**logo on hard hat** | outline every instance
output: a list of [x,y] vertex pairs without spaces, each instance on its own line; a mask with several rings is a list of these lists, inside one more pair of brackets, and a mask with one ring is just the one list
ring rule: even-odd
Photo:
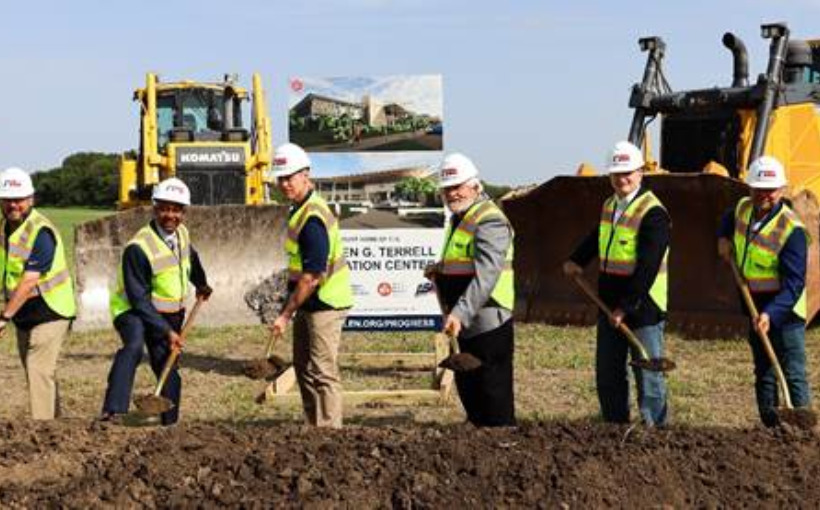
[[761,178],[776,178],[778,173],[774,170],[767,170],[763,169],[758,172],[758,177]]
[[630,156],[627,154],[615,154],[612,159],[614,163],[618,164],[619,163],[629,163],[630,161]]
[[3,181],[3,187],[5,188],[12,187],[16,188],[18,187],[22,187],[22,182],[18,180],[14,179],[7,179]]
[[443,168],[441,172],[442,177],[450,177],[454,176],[458,174],[458,169],[456,168]]
[[184,194],[185,190],[181,187],[180,186],[171,184],[167,186],[167,190],[170,191],[180,194]]
[[279,166],[286,165],[287,163],[287,158],[285,157],[278,157],[274,158],[274,165]]

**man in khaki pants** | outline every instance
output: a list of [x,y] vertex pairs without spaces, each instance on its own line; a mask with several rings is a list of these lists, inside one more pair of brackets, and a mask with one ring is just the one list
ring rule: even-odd
[[280,190],[292,204],[288,225],[288,235],[285,245],[288,259],[289,297],[283,310],[271,326],[274,335],[282,335],[295,314],[293,341],[294,368],[298,381],[307,422],[315,426],[340,428],[342,424],[342,402],[340,378],[337,358],[343,324],[348,311],[353,304],[349,268],[344,258],[338,223],[327,204],[314,190],[309,175],[310,161],[303,149],[293,144],[285,144],[276,150],[274,161],[274,173]]
[[56,380],[56,365],[61,347],[76,311],[72,281],[65,258],[64,245],[56,228],[48,219],[33,208],[34,189],[29,174],[18,168],[9,168],[0,173],[0,205],[4,219],[0,231],[0,263],[3,273],[3,290],[5,306],[0,315],[0,335],[4,332],[9,322],[13,321],[17,330],[18,349],[28,382],[32,418],[40,420],[54,419],[59,413],[59,400]]

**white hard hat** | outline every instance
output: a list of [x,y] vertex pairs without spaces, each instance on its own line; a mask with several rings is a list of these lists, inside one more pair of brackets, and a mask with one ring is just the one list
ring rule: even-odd
[[22,169],[15,167],[11,167],[0,172],[0,199],[13,199],[30,197],[35,193],[30,175]]
[[478,176],[478,170],[471,160],[467,157],[460,153],[453,153],[446,156],[441,163],[439,169],[439,188],[445,188],[462,184]]
[[644,166],[645,162],[641,150],[633,144],[627,141],[618,141],[610,152],[606,163],[608,173],[630,173]]
[[274,177],[278,178],[282,177],[286,177],[311,166],[310,160],[306,152],[298,145],[291,143],[287,143],[282,145],[275,150],[273,163]]
[[751,163],[747,175],[746,182],[751,188],[762,189],[777,189],[787,185],[787,181],[783,165],[775,158],[768,156],[762,156]]
[[168,178],[155,186],[152,195],[152,199],[155,203],[158,201],[171,202],[187,206],[191,204],[190,191],[187,185],[181,180],[177,178]]

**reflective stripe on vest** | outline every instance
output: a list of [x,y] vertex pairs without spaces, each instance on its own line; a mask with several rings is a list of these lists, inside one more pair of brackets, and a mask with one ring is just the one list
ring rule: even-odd
[[338,221],[320,195],[315,190],[310,193],[309,198],[292,214],[289,220],[285,248],[288,259],[288,275],[290,283],[298,281],[302,275],[302,256],[299,248],[298,237],[308,220],[313,217],[318,218],[326,228],[329,242],[328,258],[325,272],[321,275],[318,291],[318,298],[324,303],[336,309],[350,308],[353,304],[353,298],[350,280],[350,270],[343,253],[343,246]]
[[[795,212],[784,202],[777,214],[773,217],[755,235],[750,228],[753,212],[753,202],[747,197],[740,200],[735,209],[734,247],[737,264],[748,283],[750,291],[754,293],[777,293],[781,287],[779,269],[779,254],[795,229],[800,228],[805,233],[805,228]],[[806,293],[805,288],[793,308],[794,313],[805,320],[806,314]],[[807,233],[807,243],[812,242]]]
[[73,283],[66,261],[64,245],[57,229],[48,219],[33,208],[25,220],[6,240],[4,223],[0,229],[0,264],[4,269],[4,295],[7,301],[22,280],[26,263],[31,254],[40,230],[45,227],[51,231],[55,240],[55,249],[51,267],[47,273],[41,273],[36,285],[26,299],[40,295],[51,310],[65,318],[74,318],[76,314]]
[[[152,275],[151,282],[151,302],[154,308],[160,313],[176,313],[183,309],[191,271],[190,254],[190,240],[188,230],[184,225],[180,225],[176,232],[178,243],[177,250],[180,255],[175,254],[166,243],[149,224],[140,229],[128,243],[127,246],[136,245],[143,251],[151,266]],[[118,273],[117,287],[111,295],[110,304],[111,313],[114,318],[131,309],[131,304],[125,291],[122,263]]]
[[[638,235],[642,220],[651,209],[655,207],[665,208],[658,198],[650,190],[634,198],[613,226],[613,220],[616,208],[616,195],[612,196],[605,201],[602,210],[599,229],[599,269],[602,273],[625,277],[631,276],[635,270],[638,258]],[[667,247],[657,274],[649,291],[649,295],[661,311],[667,311],[668,289],[668,267],[669,247]]]
[[[500,218],[512,228],[504,213],[490,200],[483,200],[472,205],[464,215],[456,229],[452,231],[452,223],[448,224],[445,234],[445,244],[443,248],[440,271],[442,276],[470,277],[476,275],[475,260],[475,234],[481,221],[487,218],[494,217]],[[491,298],[502,307],[509,310],[513,309],[515,300],[513,262],[514,250],[512,237],[505,256],[505,262],[498,279],[491,294]]]

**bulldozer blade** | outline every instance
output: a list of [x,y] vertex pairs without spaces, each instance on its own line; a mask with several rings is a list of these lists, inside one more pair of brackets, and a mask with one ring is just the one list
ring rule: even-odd
[[[261,206],[223,205],[219,206],[192,206],[187,209],[185,223],[207,274],[209,285],[215,290],[209,301],[209,312],[202,316],[201,324],[208,326],[246,324],[259,324],[260,316],[245,303],[246,295],[257,289],[266,281],[278,280],[287,267],[283,249],[287,226],[287,207],[277,205]],[[84,330],[110,327],[109,297],[114,288],[124,247],[134,234],[152,218],[151,207],[141,207],[81,224],[75,229],[75,263],[79,311],[75,327]],[[282,292],[281,286],[268,287]]]
[[[722,338],[745,335],[749,326],[729,268],[716,254],[717,231],[721,215],[749,193],[747,185],[735,179],[711,174],[710,173],[646,175],[642,184],[657,195],[668,211],[672,220],[669,266],[669,300],[667,320],[671,329],[688,338]],[[613,193],[607,177],[559,176],[529,191],[504,200],[503,207],[515,230],[516,319],[526,322],[538,322],[560,325],[592,325],[599,313],[575,288],[572,280],[563,276],[561,267],[584,237],[598,227],[601,207],[604,200]],[[820,307],[820,256],[819,243],[812,243],[809,248],[807,279],[808,319],[814,317]],[[811,193],[804,191],[792,197],[793,206],[811,234],[820,228],[817,201]],[[586,270],[585,277],[590,281],[597,281],[597,258]]]

